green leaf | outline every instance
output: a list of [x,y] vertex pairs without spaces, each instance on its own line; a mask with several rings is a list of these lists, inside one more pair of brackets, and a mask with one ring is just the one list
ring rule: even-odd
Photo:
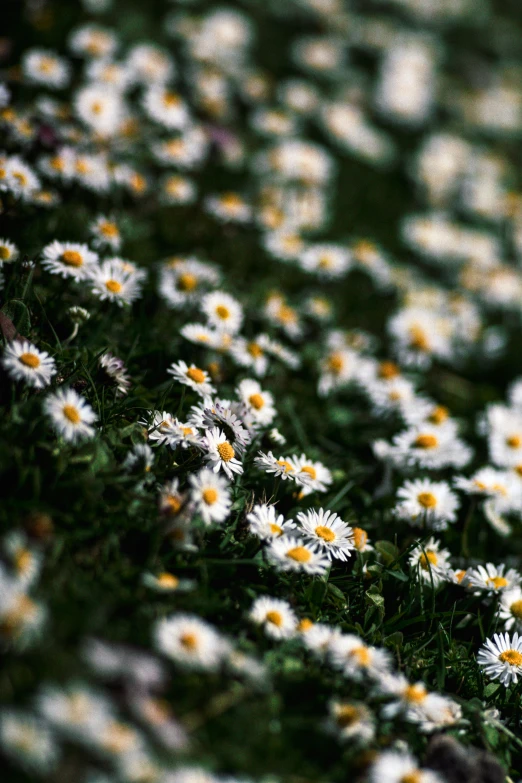
[[385,540],[381,540],[376,542],[375,547],[376,550],[381,556],[386,565],[390,565],[390,564],[398,559],[399,555],[399,551],[397,547],[391,542]]
[[31,328],[31,322],[29,309],[23,301],[19,300],[11,300],[2,307],[2,311],[12,322],[17,331],[23,336],[28,336]]

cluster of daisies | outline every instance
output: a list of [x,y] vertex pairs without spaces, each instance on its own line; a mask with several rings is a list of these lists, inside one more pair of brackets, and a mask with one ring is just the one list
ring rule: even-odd
[[[522,128],[522,89],[503,59],[503,35],[491,36],[495,57],[483,61],[484,79],[460,74],[445,49],[445,26],[489,23],[487,2],[392,0],[365,11],[338,0],[294,0],[285,8],[269,3],[251,16],[234,3],[208,9],[183,0],[165,2],[157,41],[126,41],[112,0],[83,0],[73,14],[79,22],[55,48],[46,44],[23,51],[0,85],[1,318],[0,395],[3,421],[18,428],[26,417],[38,431],[38,453],[60,460],[59,477],[85,464],[108,489],[106,515],[123,487],[130,514],[153,514],[155,555],[138,580],[132,602],[157,600],[147,618],[148,650],[83,634],[71,654],[82,674],[60,682],[43,680],[18,704],[15,684],[1,687],[0,750],[30,775],[58,779],[70,765],[82,783],[238,783],[215,761],[203,766],[196,734],[201,723],[248,695],[277,689],[277,679],[298,670],[321,677],[321,714],[313,720],[369,783],[444,783],[439,773],[421,765],[428,735],[445,730],[465,738],[475,725],[513,737],[510,716],[493,709],[486,697],[502,684],[509,699],[522,674],[522,573],[508,546],[522,518],[522,371],[508,353],[519,328],[522,297],[522,196],[507,144]],[[45,586],[60,558],[60,546],[47,556],[46,543],[67,534],[40,511],[8,526],[0,541],[0,645],[17,659],[41,650],[61,620],[45,602]],[[414,604],[422,618],[429,601],[433,618],[457,615],[455,634],[464,633],[475,690],[484,701],[430,689],[423,679],[423,660],[408,647],[408,613]],[[399,260],[385,246],[381,231],[338,230],[342,188],[358,190],[341,172],[348,160],[392,185],[399,167],[412,197],[392,228],[402,249]],[[504,359],[514,364],[504,402],[484,393],[476,419],[455,416],[446,404],[453,378],[468,395],[467,369]],[[191,609],[191,600],[214,589],[205,569],[217,562],[255,568],[258,582],[232,584],[235,622],[225,626],[231,603],[216,590],[210,617]],[[257,17],[286,29],[288,74],[279,78],[257,63]],[[217,681],[231,685],[222,703],[180,710],[168,686],[196,689],[194,673],[209,693]],[[382,305],[385,323],[371,331],[373,309],[358,329],[344,302],[359,286]],[[59,0],[23,1],[24,22],[41,31],[51,27]],[[477,557],[471,536],[505,551],[505,560]],[[305,430],[299,418],[302,399],[314,410],[314,426]],[[397,618],[382,594],[386,579],[397,592]],[[375,485],[362,502],[357,485],[367,471]],[[385,638],[383,620],[405,630]],[[352,425],[364,433],[351,454]],[[350,474],[355,451],[365,470]],[[38,477],[34,494],[46,497]]]

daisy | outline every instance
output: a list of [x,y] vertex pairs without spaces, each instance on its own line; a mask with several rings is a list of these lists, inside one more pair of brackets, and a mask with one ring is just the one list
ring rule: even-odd
[[103,247],[107,247],[114,251],[118,251],[122,245],[122,240],[119,228],[116,222],[112,219],[102,216],[98,216],[91,224],[89,229],[93,239],[93,245],[98,248]]
[[332,484],[333,479],[331,473],[321,462],[313,462],[302,453],[300,457],[289,457],[289,461],[294,468],[297,482],[303,484],[302,496],[307,495],[314,491],[321,492],[326,492],[328,486]]
[[240,195],[234,192],[225,192],[218,195],[209,196],[205,199],[204,206],[206,211],[224,222],[248,223],[252,217],[252,212],[251,208],[243,199]]
[[391,697],[393,699],[383,707],[382,711],[383,717],[387,719],[394,718],[401,713],[407,713],[413,708],[423,707],[429,697],[429,693],[422,682],[411,684],[409,680],[402,674],[391,674],[387,673],[379,680],[378,692]]
[[236,457],[236,453],[232,444],[228,441],[225,433],[217,427],[207,430],[204,436],[203,443],[203,447],[208,451],[204,458],[209,464],[209,467],[216,473],[220,470],[224,471],[229,479],[234,479],[234,473],[240,474],[243,473],[243,466]]
[[296,616],[289,603],[283,600],[262,596],[253,603],[249,616],[250,620],[256,624],[262,626],[265,634],[271,638],[280,640],[290,638],[295,635],[297,620]]
[[179,515],[185,504],[186,499],[186,495],[180,492],[179,487],[179,479],[175,478],[168,482],[160,488],[159,505],[159,509],[162,514],[169,517],[174,517]]
[[354,550],[352,527],[348,525],[335,513],[321,508],[317,510],[313,509],[303,512],[298,512],[297,517],[302,533],[308,538],[319,544],[330,560],[335,559],[346,561]]
[[491,563],[487,563],[485,566],[480,565],[475,568],[469,568],[466,574],[466,586],[493,593],[501,593],[518,586],[521,580],[521,576],[516,570],[512,569],[506,570],[506,566],[502,564],[498,567]]
[[205,671],[214,671],[220,666],[228,647],[224,640],[211,625],[194,615],[178,614],[157,621],[153,630],[154,642],[157,649],[175,662],[184,667]]
[[51,420],[54,428],[66,441],[73,443],[77,441],[94,437],[95,431],[91,425],[98,418],[87,401],[72,389],[64,389],[60,388],[54,393],[49,395],[44,402],[44,410]]
[[501,634],[494,634],[493,640],[487,639],[477,656],[477,662],[483,669],[486,675],[491,679],[500,679],[501,683],[507,687],[512,683],[517,684],[519,675],[522,674],[522,639],[516,631],[511,639],[509,633]]
[[267,473],[271,474],[284,480],[289,479],[296,480],[296,476],[297,474],[295,466],[291,463],[290,459],[283,457],[276,459],[271,451],[266,454],[260,450],[257,457],[254,460],[254,464],[260,469]]
[[35,193],[41,189],[40,181],[33,171],[31,167],[18,156],[13,156],[8,159],[5,164],[5,179],[7,188],[12,192],[15,197],[19,198],[23,201],[31,201]]
[[269,392],[263,391],[260,385],[256,380],[246,379],[241,381],[236,390],[237,395],[247,408],[249,415],[252,419],[255,426],[265,427],[270,425],[276,415],[273,395]]
[[312,652],[319,660],[324,661],[328,653],[330,645],[333,639],[340,635],[339,629],[323,623],[313,623],[311,626],[304,630],[300,628],[302,640],[306,648]]
[[4,238],[0,238],[0,265],[13,262],[18,258],[19,254],[18,249],[15,244]]
[[347,678],[357,680],[367,675],[377,679],[390,668],[391,664],[390,655],[386,650],[365,645],[359,637],[353,634],[338,634],[331,638],[328,649],[329,656],[334,667],[340,669]]
[[77,91],[74,98],[74,108],[77,116],[87,127],[102,138],[111,137],[117,133],[124,118],[125,109],[121,94],[117,89],[109,87],[102,83],[92,83]]
[[142,583],[147,587],[160,593],[184,592],[188,592],[194,589],[197,584],[192,580],[181,579],[168,571],[164,571],[156,574],[146,573],[142,574]]
[[18,584],[25,589],[28,589],[37,579],[40,573],[43,559],[40,552],[30,547],[27,538],[24,534],[17,531],[13,531],[6,536],[3,547],[17,580]]
[[253,507],[252,511],[247,514],[246,520],[249,526],[250,533],[263,540],[279,537],[288,532],[294,527],[292,520],[285,521],[283,514],[277,514],[275,506],[270,504],[258,504]]
[[183,128],[188,124],[190,117],[188,108],[184,100],[175,92],[167,88],[163,85],[152,85],[146,92],[143,99],[143,106],[146,113],[150,118],[166,128],[173,130],[179,130]]
[[229,351],[231,344],[231,336],[220,330],[210,328],[202,324],[193,324],[191,323],[186,325],[179,330],[181,335],[186,339],[192,343],[202,345],[207,348],[226,353]]
[[316,245],[309,245],[300,255],[298,261],[300,266],[307,272],[313,272],[325,279],[336,279],[342,277],[348,270],[351,264],[351,260],[348,250],[339,245],[318,244]]
[[252,369],[255,375],[262,377],[266,374],[268,367],[268,351],[270,340],[267,335],[260,335],[250,341],[240,337],[235,339],[230,348],[230,355],[240,366]]
[[347,348],[335,348],[327,353],[320,363],[320,375],[318,387],[318,394],[324,397],[332,391],[345,386],[357,380],[358,374],[361,367],[360,358],[357,353]]
[[70,77],[70,68],[68,62],[51,51],[43,49],[32,49],[25,52],[22,58],[22,72],[25,80],[30,83],[47,87],[53,89],[58,89],[66,86]]
[[243,419],[244,412],[239,403],[219,399],[215,399],[211,404],[200,406],[192,406],[189,422],[202,429],[212,429],[216,427],[225,433],[237,453],[242,455],[251,440],[250,432],[246,428]]
[[215,291],[204,296],[201,303],[201,308],[208,320],[209,325],[213,327],[224,331],[231,334],[237,333],[241,327],[243,316],[242,308],[238,301],[231,296],[223,292]]
[[56,374],[55,360],[45,351],[39,351],[34,345],[27,341],[14,340],[6,345],[1,363],[10,377],[17,381],[22,381],[35,388],[40,389],[50,384],[52,376]]
[[91,737],[104,730],[108,722],[114,719],[112,706],[107,698],[82,683],[73,683],[64,688],[51,685],[44,685],[38,694],[36,704],[38,711],[52,727],[64,734],[71,739],[85,743]]
[[32,773],[46,774],[54,768],[58,760],[59,754],[59,748],[52,733],[44,722],[30,714],[17,710],[4,708],[0,713],[0,745],[5,755],[9,757]]
[[504,621],[504,628],[509,631],[513,629],[519,632],[522,632],[522,589],[518,586],[501,592],[498,614],[500,619]]
[[4,641],[19,648],[23,648],[32,642],[42,632],[47,616],[47,612],[44,606],[30,598],[18,579],[12,579],[0,571],[0,635]]
[[268,254],[277,259],[284,262],[293,261],[298,261],[305,251],[306,246],[304,241],[294,226],[279,228],[276,230],[266,232],[263,241],[263,245]]
[[470,477],[457,477],[454,481],[455,487],[467,493],[488,499],[493,505],[494,510],[501,514],[519,510],[522,502],[522,488],[516,474],[490,467],[486,467],[479,470]]
[[329,703],[329,718],[327,724],[327,729],[333,733],[341,740],[349,740],[366,743],[371,741],[375,734],[375,724],[372,712],[363,703],[343,702],[334,700]]
[[394,511],[397,516],[415,526],[420,526],[424,521],[428,528],[435,530],[447,530],[448,524],[456,520],[456,513],[460,504],[457,496],[450,489],[446,482],[434,482],[429,479],[417,479],[412,481],[407,481],[398,491],[399,502]]
[[277,538],[272,539],[266,549],[267,561],[276,568],[283,571],[295,571],[302,572],[312,575],[324,575],[329,567],[329,561],[318,546],[310,543],[300,538],[295,538],[289,535],[284,535]]
[[379,754],[370,769],[369,776],[370,783],[411,783],[442,783],[442,778],[433,771],[420,769],[414,757],[409,752],[395,751],[387,751]]
[[107,378],[116,388],[116,396],[121,397],[127,395],[131,385],[131,381],[124,363],[121,359],[106,351],[98,360],[98,365],[105,374]]
[[373,546],[370,545],[369,540],[368,534],[366,530],[355,525],[352,529],[353,541],[354,547],[358,552],[363,553],[373,550]]
[[65,278],[69,277],[79,280],[83,280],[87,278],[91,270],[97,267],[98,255],[92,251],[84,244],[66,242],[66,243],[55,240],[44,248],[42,252],[43,256],[42,264],[43,268],[52,273],[57,274]]
[[216,269],[210,264],[200,261],[194,257],[173,257],[162,264],[160,272],[160,279],[159,292],[170,306],[178,308],[197,301],[202,289],[207,286],[216,286],[219,282],[219,275]]
[[161,189],[160,198],[163,203],[170,205],[187,205],[195,202],[198,194],[197,186],[193,180],[186,176],[178,175],[168,175],[161,179]]
[[89,269],[89,277],[92,291],[102,301],[106,300],[117,304],[122,307],[131,304],[141,296],[141,275],[137,274],[133,268],[118,258],[105,260],[101,265]]
[[150,447],[146,444],[134,444],[130,450],[128,451],[122,464],[122,470],[126,472],[136,472],[138,471],[148,473],[151,469],[154,462],[154,453]]
[[108,57],[113,54],[117,46],[117,38],[113,32],[106,28],[93,24],[88,24],[74,30],[69,39],[69,47],[74,55],[92,58]]
[[171,365],[167,372],[173,376],[175,380],[191,388],[204,398],[209,398],[215,393],[215,389],[210,382],[210,378],[207,372],[197,367],[193,363],[190,367],[183,361],[181,360]]
[[221,523],[228,517],[232,503],[228,482],[222,477],[217,475],[214,471],[203,469],[197,474],[189,475],[190,491],[190,501],[196,514],[201,517],[205,525],[209,526],[215,522]]
[[421,580],[430,584],[432,583],[434,587],[438,587],[442,582],[446,580],[449,568],[449,563],[450,553],[444,549],[440,549],[441,544],[431,537],[425,544],[418,546],[412,550],[409,560],[410,567],[415,570]]
[[457,437],[452,429],[443,428],[430,426],[431,427],[411,427],[395,436],[391,448],[388,452],[388,456],[398,467],[407,468],[417,467],[433,470],[448,467],[462,468],[471,460],[472,451],[462,440]]
[[175,73],[175,67],[172,58],[168,52],[158,46],[151,44],[139,44],[132,47],[127,55],[126,65],[132,75],[133,81],[144,84],[165,83],[174,77]]

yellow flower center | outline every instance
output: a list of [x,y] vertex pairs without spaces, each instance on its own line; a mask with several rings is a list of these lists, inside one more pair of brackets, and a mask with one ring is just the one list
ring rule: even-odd
[[363,529],[359,527],[354,527],[353,530],[354,544],[356,548],[361,552],[364,548],[368,540],[368,536],[367,532]]
[[417,704],[422,703],[426,699],[427,695],[425,688],[421,685],[408,685],[404,692],[404,699],[408,702]]
[[187,437],[194,434],[194,432],[192,428],[190,427],[182,427],[181,429],[184,437]]
[[327,369],[335,375],[339,375],[343,369],[344,365],[344,359],[341,353],[336,352],[329,356],[326,363]]
[[437,504],[437,499],[432,493],[428,492],[423,492],[418,495],[417,499],[420,505],[427,509],[434,508]]
[[312,621],[308,618],[304,618],[298,623],[297,630],[298,632],[305,633],[311,629],[314,625],[313,621]]
[[226,306],[220,305],[219,304],[216,308],[216,313],[220,319],[225,320],[229,319],[231,314],[229,310]]
[[332,265],[332,260],[330,256],[326,255],[324,255],[319,259],[318,266],[319,268],[326,269],[330,268]]
[[269,523],[270,530],[271,532],[274,536],[278,536],[282,535],[283,530],[280,526],[274,523]]
[[336,539],[336,535],[331,528],[324,526],[317,526],[315,529],[315,534],[319,537],[327,542],[331,542]]
[[273,610],[266,613],[266,620],[271,623],[277,627],[281,627],[283,623],[283,619],[281,614],[277,611]]
[[14,172],[13,175],[14,177],[22,187],[27,185],[28,181],[26,175],[22,172]]
[[247,350],[250,355],[254,358],[258,358],[262,356],[263,355],[263,351],[261,347],[256,343],[252,342],[247,345]]
[[235,452],[231,444],[227,441],[220,443],[217,447],[218,453],[223,461],[227,462],[233,459],[235,455]]
[[0,260],[5,261],[11,256],[10,251],[8,247],[4,245],[0,245]]
[[400,783],[420,783],[421,779],[421,774],[417,769],[406,774],[400,779]]
[[460,570],[456,572],[455,573],[455,577],[456,581],[460,584],[464,578],[466,574],[466,570]]
[[521,478],[522,476],[522,464],[518,464],[520,465],[515,466],[514,470]]
[[183,152],[185,145],[182,139],[173,139],[165,144],[165,148],[168,154],[173,156],[177,156]]
[[410,342],[410,347],[417,349],[417,350],[426,352],[430,350],[430,344],[427,336],[424,330],[420,326],[416,325],[409,328]]
[[277,460],[277,464],[283,467],[284,467],[284,472],[286,473],[295,471],[292,465],[287,460],[281,459]]
[[378,374],[380,378],[385,379],[391,379],[396,377],[400,375],[400,371],[396,364],[390,361],[383,361],[379,366]]
[[205,382],[205,373],[200,369],[196,367],[192,367],[187,370],[186,374],[188,378],[198,384],[201,384]]
[[427,420],[434,424],[441,424],[448,419],[449,415],[449,410],[444,406],[436,406],[431,412]]
[[204,502],[208,505],[213,505],[218,499],[218,493],[216,489],[212,488],[208,488],[203,491],[202,495]]
[[71,250],[67,250],[62,253],[61,258],[62,262],[69,266],[76,267],[80,267],[83,265],[84,261],[82,256],[79,252]]
[[169,108],[173,108],[179,106],[181,102],[180,98],[177,94],[170,92],[166,92],[163,98],[164,105]]
[[109,238],[115,238],[119,236],[119,231],[117,227],[114,223],[106,221],[108,222],[102,222],[99,227],[100,232],[105,236]]
[[197,637],[195,633],[185,632],[180,637],[180,643],[186,650],[193,651],[197,648]]
[[162,587],[162,588],[175,589],[179,586],[179,579],[171,573],[167,572],[163,572],[158,575],[157,579],[158,585]]
[[63,413],[66,418],[70,422],[75,425],[79,424],[81,420],[80,414],[77,408],[74,405],[68,404],[63,407]]
[[359,713],[358,709],[352,705],[343,705],[338,707],[335,718],[336,722],[340,728],[348,728],[358,721]]
[[224,207],[228,209],[235,210],[242,206],[243,203],[241,199],[237,194],[233,193],[227,193],[222,196],[221,202]]
[[14,559],[14,563],[17,571],[22,574],[26,573],[30,567],[32,562],[32,555],[30,551],[26,549],[19,549],[16,553]]
[[130,185],[133,191],[139,193],[143,192],[146,188],[146,182],[145,178],[141,175],[135,172],[130,179]]
[[93,114],[98,116],[99,115],[103,112],[103,108],[104,108],[103,102],[99,101],[94,101],[91,105],[91,110]]
[[315,468],[313,466],[309,465],[304,465],[300,470],[301,473],[304,473],[308,474],[314,481],[317,477],[317,472]]
[[179,290],[184,291],[192,291],[197,287],[198,283],[197,277],[195,275],[188,273],[182,273],[179,277],[177,281],[177,286]]
[[364,667],[368,667],[371,661],[371,653],[369,649],[365,646],[360,646],[352,649],[349,654],[355,658],[360,666]]
[[264,408],[265,403],[264,399],[261,394],[257,393],[253,393],[255,394],[250,395],[249,400],[250,405],[257,410]]
[[290,307],[286,305],[282,305],[279,310],[279,317],[282,323],[294,323],[297,321],[297,317],[295,311]]
[[438,438],[431,434],[419,434],[413,443],[415,447],[427,450],[430,449],[438,447]]
[[305,563],[309,562],[312,556],[309,550],[302,546],[298,546],[291,549],[286,552],[286,557],[287,557],[299,563]]
[[513,602],[510,606],[510,611],[512,616],[519,620],[522,620],[522,599]]
[[428,571],[430,570],[430,566],[436,566],[438,562],[438,558],[436,554],[433,550],[428,550],[424,553],[422,553],[419,559],[419,564],[423,570]]
[[180,510],[182,505],[180,498],[173,495],[168,495],[165,499],[165,503],[167,507],[169,514],[173,515],[177,514]]
[[40,366],[41,362],[38,356],[33,353],[27,352],[22,354],[18,357],[20,362],[26,366],[32,369],[36,369]]
[[108,290],[112,293],[116,294],[120,293],[123,287],[121,283],[119,281],[112,279],[105,281],[105,285]]
[[503,577],[499,576],[495,576],[487,579],[487,584],[492,585],[495,589],[499,589],[508,586],[508,581]]
[[516,434],[506,438],[506,445],[510,448],[517,449],[522,446],[522,435]]
[[504,663],[508,663],[510,665],[519,667],[522,666],[522,654],[514,649],[512,649],[502,652],[499,656],[499,660]]

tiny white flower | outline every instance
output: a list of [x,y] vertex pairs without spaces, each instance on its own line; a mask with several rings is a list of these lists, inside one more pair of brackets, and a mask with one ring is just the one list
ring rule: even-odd
[[491,679],[500,679],[501,683],[507,687],[512,683],[516,684],[522,672],[522,637],[516,631],[512,638],[508,633],[500,634],[494,634],[493,640],[487,639],[477,656],[477,663],[483,668],[486,675]]
[[319,544],[329,559],[337,559],[346,561],[355,550],[352,528],[335,513],[321,508],[317,510],[311,509],[305,512],[298,512],[297,517],[302,533],[308,538]]
[[80,440],[93,438],[95,431],[91,425],[98,418],[85,399],[72,389],[59,389],[54,393],[49,395],[46,399],[44,405],[45,412],[51,419],[54,427],[65,440],[74,443]]
[[263,596],[260,596],[253,604],[249,614],[251,621],[262,626],[267,636],[276,639],[283,639],[290,638],[295,634],[297,623],[297,619],[294,612],[287,601]]

